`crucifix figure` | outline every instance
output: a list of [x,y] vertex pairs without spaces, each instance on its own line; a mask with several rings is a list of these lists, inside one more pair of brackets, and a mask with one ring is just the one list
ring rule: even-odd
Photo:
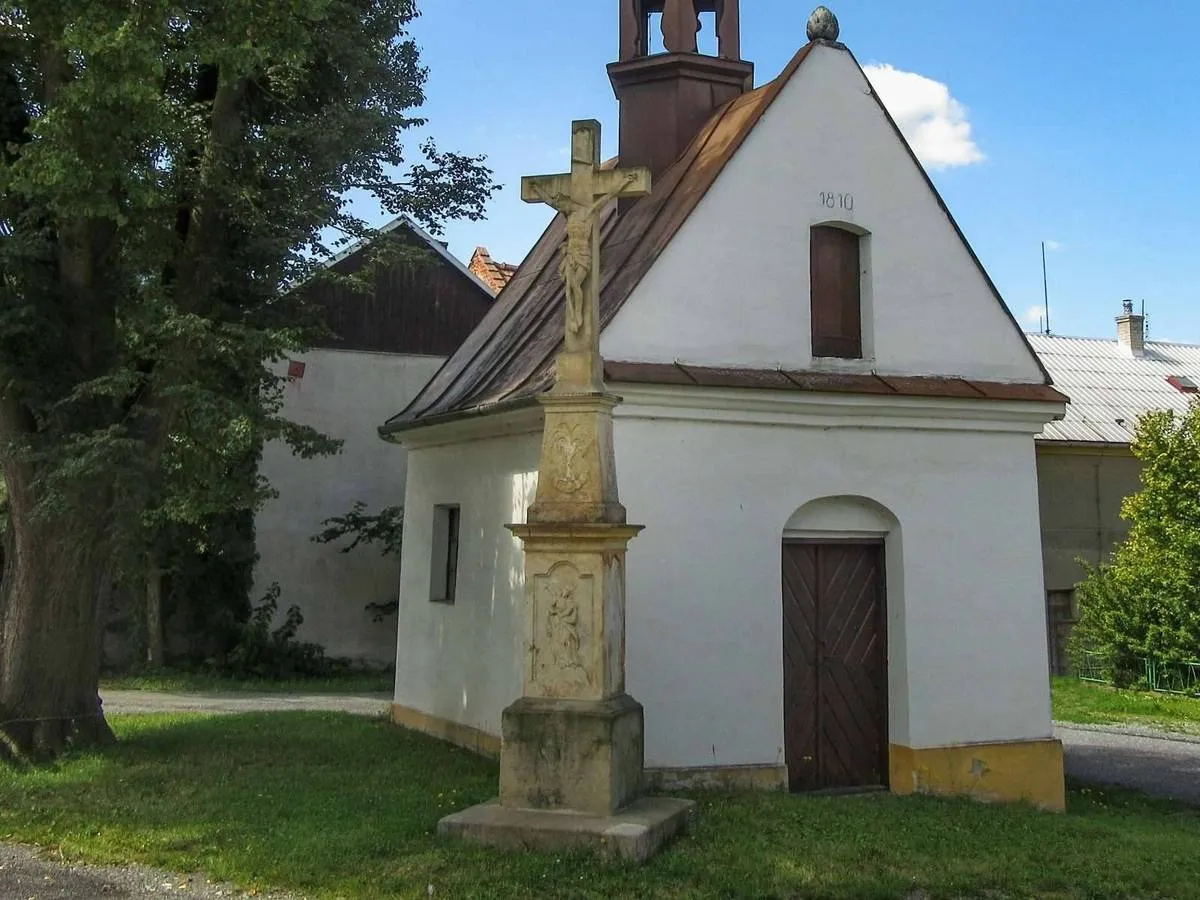
[[572,124],[571,171],[565,174],[526,177],[522,179],[522,198],[525,202],[548,204],[566,216],[566,240],[559,272],[566,286],[566,349],[568,353],[598,355],[597,319],[598,315],[599,228],[600,212],[613,199],[639,197],[649,193],[651,176],[648,169],[642,168],[604,170],[600,166],[600,123],[593,120],[580,120]]

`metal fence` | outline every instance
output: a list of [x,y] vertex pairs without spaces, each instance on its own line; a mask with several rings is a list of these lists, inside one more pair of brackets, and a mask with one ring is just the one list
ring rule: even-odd
[[[1166,662],[1149,658],[1139,658],[1134,661],[1144,674],[1144,687],[1151,691],[1200,697],[1200,660],[1180,662]],[[1075,665],[1076,674],[1083,681],[1107,684],[1114,684],[1114,666],[1108,657],[1098,651],[1083,651]]]

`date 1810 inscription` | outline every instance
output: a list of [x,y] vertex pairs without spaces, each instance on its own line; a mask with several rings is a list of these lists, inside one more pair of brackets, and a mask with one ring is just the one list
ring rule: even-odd
[[854,195],[849,193],[820,192],[819,196],[820,202],[823,207],[830,209],[841,209],[847,211],[853,211],[854,207]]

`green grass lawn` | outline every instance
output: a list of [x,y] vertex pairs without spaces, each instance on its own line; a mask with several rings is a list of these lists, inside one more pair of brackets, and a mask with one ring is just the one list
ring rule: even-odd
[[1200,812],[1123,793],[1073,791],[1066,816],[962,801],[870,795],[837,798],[795,797],[784,794],[702,794],[699,830],[642,869],[580,857],[498,852],[435,836],[438,817],[494,795],[498,778],[495,763],[381,722],[341,714],[281,713],[225,717],[187,716],[113,717],[122,744],[106,753],[76,755],[47,770],[0,770],[0,838],[34,843],[98,863],[135,861],[256,887],[301,891],[317,898],[426,898],[431,884],[434,898],[903,898],[920,889],[930,898],[1107,898],[1196,896]]
[[1200,734],[1200,700],[1176,695],[1122,690],[1069,678],[1054,678],[1053,683],[1053,715],[1058,721],[1088,724],[1130,724]]
[[285,679],[239,679],[202,673],[166,670],[161,672],[104,675],[101,680],[101,690],[138,690],[162,692],[242,692],[322,694],[339,693],[392,693],[395,676],[389,672],[354,672],[323,678]]

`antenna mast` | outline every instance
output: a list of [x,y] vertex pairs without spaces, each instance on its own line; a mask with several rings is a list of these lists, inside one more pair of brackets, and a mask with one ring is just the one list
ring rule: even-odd
[[1050,310],[1048,296],[1048,285],[1046,255],[1046,245],[1044,240],[1041,244],[1043,272],[1044,304],[1044,333],[1050,335]]

